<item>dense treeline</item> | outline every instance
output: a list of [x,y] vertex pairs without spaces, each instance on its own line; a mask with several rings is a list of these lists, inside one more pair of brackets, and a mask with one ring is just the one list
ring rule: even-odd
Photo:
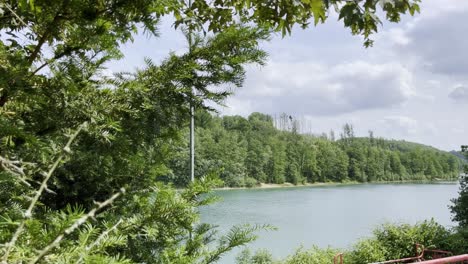
[[[299,133],[299,122],[295,122],[292,117],[283,118],[279,121],[266,114],[254,113],[247,118],[239,116],[229,116],[217,117],[205,112],[199,112],[197,116],[196,145],[197,152],[196,161],[196,177],[217,171],[227,186],[252,186],[258,183],[274,183],[279,184],[287,182],[295,184],[322,182],[336,182],[353,181],[362,182],[420,180],[453,180],[459,176],[460,160],[453,155],[427,146],[414,143],[376,138],[370,133],[369,137],[363,138],[354,137],[353,126],[345,124],[338,140],[331,131],[329,135],[319,136]],[[180,185],[185,184],[186,178],[179,175],[187,175],[187,145],[179,144],[176,148],[176,154],[169,164],[172,171],[166,178]]]

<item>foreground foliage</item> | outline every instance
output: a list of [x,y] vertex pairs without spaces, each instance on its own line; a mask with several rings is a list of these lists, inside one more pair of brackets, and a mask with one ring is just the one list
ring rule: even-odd
[[197,208],[214,200],[204,195],[218,182],[207,176],[179,191],[170,186],[159,183],[157,177],[167,171],[165,164],[171,145],[181,139],[179,130],[187,121],[189,103],[195,104],[199,108],[207,108],[206,101],[218,101],[229,95],[227,91],[211,90],[216,85],[240,86],[244,77],[244,65],[250,63],[262,64],[266,54],[257,48],[258,42],[268,39],[268,31],[251,26],[229,25],[220,33],[209,37],[194,35],[191,50],[184,54],[169,54],[168,58],[157,65],[149,60],[138,72],[121,74],[108,78],[103,75],[104,63],[121,57],[119,45],[131,39],[139,26],[155,35],[159,17],[167,11],[165,3],[157,1],[0,1],[0,63],[0,259],[1,263],[210,263],[217,262],[225,252],[254,240],[256,230],[267,228],[262,226],[237,226],[225,235],[217,235],[212,226],[200,223]]
[[323,249],[316,247],[306,250],[301,248],[291,255],[282,260],[275,260],[268,251],[261,250],[253,254],[248,250],[243,251],[237,258],[237,264],[243,264],[251,263],[260,264],[313,264],[332,263],[334,256],[340,252],[344,252],[344,263],[349,264],[375,263],[383,261],[415,256],[415,244],[418,243],[429,249],[438,249],[450,251],[456,254],[466,253],[465,240],[463,240],[455,230],[451,230],[444,227],[432,220],[427,220],[414,225],[404,224],[384,224],[375,229],[371,237],[363,239],[353,245],[350,250],[342,250],[329,248]]
[[[125,194],[124,189],[103,202],[97,202],[93,209],[87,210],[80,206],[68,206],[62,210],[51,210],[37,201],[45,190],[48,182],[57,167],[53,165],[37,191],[32,188],[25,188],[21,196],[9,198],[10,206],[1,208],[0,231],[0,263],[153,263],[214,263],[225,253],[236,247],[246,244],[256,239],[255,231],[269,229],[269,226],[235,226],[226,235],[218,236],[213,226],[200,223],[197,208],[215,201],[213,196],[208,195],[211,189],[220,183],[216,178],[203,178],[189,185],[185,190],[180,192],[166,185],[158,184]],[[17,178],[29,176],[21,173],[22,164],[14,161],[2,160],[10,176]],[[77,136],[76,132],[53,164],[60,164],[70,149],[71,141]],[[131,197],[124,200],[120,198],[124,194]],[[30,198],[25,201],[20,198]],[[107,207],[111,208],[101,213]],[[22,202],[28,205],[23,207]]]
[[[459,223],[460,227],[464,228],[468,228],[468,165],[464,165],[464,175],[460,179],[460,189],[458,198],[452,200],[453,204],[450,209],[454,215],[453,220]],[[462,154],[463,152],[467,158],[468,156],[468,146],[462,146]]]
[[[453,215],[452,221],[453,220],[458,223],[456,241],[457,242],[461,241],[465,243],[458,243],[461,250],[468,253],[468,167],[466,164],[464,167],[464,175],[461,176],[460,181],[460,187],[458,197],[452,200],[452,205],[449,207]],[[462,153],[468,158],[468,146],[462,146]]]

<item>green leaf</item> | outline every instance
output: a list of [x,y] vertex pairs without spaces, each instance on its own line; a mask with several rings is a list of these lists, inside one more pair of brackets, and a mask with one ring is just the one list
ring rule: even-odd
[[29,6],[32,11],[36,10],[35,9],[35,7],[34,0],[28,0],[29,2]]
[[324,2],[321,0],[310,0],[309,5],[310,3],[311,10],[313,14],[314,18],[314,24],[316,25],[320,22],[322,22],[322,24],[325,20],[325,9]]

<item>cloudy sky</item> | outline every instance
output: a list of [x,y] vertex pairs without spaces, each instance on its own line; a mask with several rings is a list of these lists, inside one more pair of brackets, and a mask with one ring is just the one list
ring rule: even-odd
[[[235,95],[226,101],[226,107],[221,109],[222,114],[247,116],[255,111],[276,115],[284,112],[303,120],[305,131],[315,133],[327,132],[331,130],[340,131],[343,124],[347,122],[353,124],[357,135],[362,137],[372,130],[376,136],[413,141],[434,146],[446,150],[459,149],[461,144],[468,144],[468,1],[452,0],[423,0],[421,14],[414,17],[405,17],[400,24],[385,23],[375,37],[374,48],[364,49],[362,38],[351,35],[333,13],[325,24],[304,30],[296,29],[290,37],[275,36],[271,41],[261,45],[269,54],[269,61],[265,67],[249,66],[244,87],[236,91]],[[162,21],[160,38],[149,38],[145,35],[137,36],[134,42],[123,45],[125,59],[109,65],[111,71],[128,71],[143,65],[143,58],[148,57],[158,61],[165,57],[169,51],[183,52],[187,45],[180,33],[172,29],[170,21]]]

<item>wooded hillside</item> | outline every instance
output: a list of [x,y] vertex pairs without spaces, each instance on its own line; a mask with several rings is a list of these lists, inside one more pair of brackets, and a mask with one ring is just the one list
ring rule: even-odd
[[[459,176],[460,160],[449,153],[427,146],[415,143],[377,138],[371,132],[369,137],[355,137],[352,125],[346,124],[336,140],[334,131],[329,134],[317,135],[303,134],[299,133],[299,124],[291,117],[279,121],[266,114],[253,113],[247,118],[236,116],[217,117],[200,111],[197,115],[196,144],[196,176],[200,177],[210,173],[219,173],[227,186],[253,186],[258,183],[280,183],[289,182],[295,184],[302,183],[356,181],[360,182],[418,180],[453,180]],[[165,176],[165,180],[174,182],[178,185],[183,185],[187,182],[188,162],[188,147],[186,142],[174,146],[175,154],[168,164],[172,171]]]

